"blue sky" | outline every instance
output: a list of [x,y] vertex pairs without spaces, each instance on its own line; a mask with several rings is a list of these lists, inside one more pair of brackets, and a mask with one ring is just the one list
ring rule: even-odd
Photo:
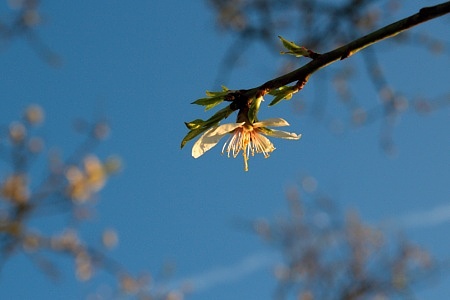
[[[381,121],[336,135],[327,128],[327,122],[293,112],[293,104],[296,97],[309,103],[321,96],[316,93],[324,87],[330,89],[325,70],[312,78],[301,94],[295,96],[292,103],[283,103],[273,108],[262,107],[261,117],[284,117],[292,125],[286,130],[303,134],[299,141],[274,140],[277,149],[268,160],[261,157],[250,158],[250,172],[244,172],[241,156],[232,160],[220,155],[219,146],[197,160],[190,155],[191,142],[181,151],[180,141],[187,132],[183,122],[208,117],[202,108],[189,103],[203,96],[206,89],[213,89],[219,65],[231,39],[214,28],[214,16],[203,1],[115,1],[44,2],[42,8],[47,23],[39,30],[41,37],[64,61],[60,68],[51,67],[38,58],[26,41],[17,39],[0,49],[1,125],[12,122],[30,102],[43,106],[47,122],[39,130],[48,145],[57,145],[68,155],[83,138],[72,131],[73,119],[108,118],[112,127],[111,137],[98,148],[98,156],[105,157],[117,153],[123,159],[125,169],[110,180],[101,194],[95,218],[84,227],[86,239],[94,241],[103,227],[116,229],[120,238],[119,246],[110,253],[133,272],[149,271],[157,273],[166,262],[174,262],[177,266],[170,285],[191,277],[199,286],[190,299],[269,299],[276,285],[269,269],[279,257],[257,237],[233,225],[236,219],[272,218],[286,211],[284,194],[303,174],[313,175],[318,180],[320,189],[330,194],[342,210],[356,209],[366,221],[376,224],[395,219],[412,240],[423,245],[441,258],[448,258],[450,241],[448,240],[449,219],[450,137],[448,133],[449,107],[424,117],[413,112],[405,113],[395,126],[394,137],[399,154],[390,158],[378,147]],[[401,88],[406,97],[430,96],[431,98],[448,94],[449,53],[434,57],[417,46],[384,49],[377,45],[386,74],[393,86]],[[81,299],[95,290],[94,284],[76,283],[70,264],[61,260],[64,276],[56,285],[26,259],[17,255],[1,270],[0,299]],[[282,59],[253,44],[241,67],[233,71],[228,86],[230,89],[251,88],[271,78]],[[378,98],[363,76],[356,78],[352,87],[363,103],[377,103]],[[413,30],[448,37],[448,17],[430,22]],[[447,277],[441,283],[420,292],[424,299],[441,299],[450,293]],[[327,115],[346,116],[331,90],[329,92]],[[399,18],[415,12],[421,7],[411,4],[399,13]],[[362,59],[356,55],[340,64],[357,63]],[[433,213],[441,212],[440,220]]]

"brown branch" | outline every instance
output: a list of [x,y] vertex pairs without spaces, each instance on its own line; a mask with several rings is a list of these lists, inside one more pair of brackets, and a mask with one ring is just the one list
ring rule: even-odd
[[434,6],[422,8],[418,13],[391,24],[353,41],[339,48],[321,55],[304,66],[284,75],[266,82],[258,87],[247,90],[246,93],[249,97],[253,96],[260,91],[267,91],[279,88],[295,81],[305,81],[315,72],[339,60],[345,59],[369,46],[388,38],[392,37],[415,26],[430,20],[444,15],[450,12],[450,1]]

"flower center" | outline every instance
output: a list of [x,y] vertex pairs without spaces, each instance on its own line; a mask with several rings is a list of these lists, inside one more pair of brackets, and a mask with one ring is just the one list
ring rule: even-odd
[[265,138],[261,135],[258,129],[247,123],[242,126],[236,129],[231,133],[231,137],[226,141],[222,149],[222,154],[226,151],[229,158],[232,155],[235,159],[242,149],[244,160],[244,167],[245,171],[248,171],[248,160],[251,153],[252,157],[256,153],[263,153],[266,158],[269,157],[269,152],[271,152],[275,149],[271,143]]

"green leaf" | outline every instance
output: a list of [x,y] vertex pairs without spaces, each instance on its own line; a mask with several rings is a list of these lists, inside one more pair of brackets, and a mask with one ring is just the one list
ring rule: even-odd
[[211,123],[217,123],[221,121],[221,120],[226,118],[234,111],[229,107],[231,106],[228,106],[222,109],[217,112],[205,122],[206,124]]
[[222,102],[224,101],[224,96],[214,96],[216,97],[205,98],[201,98],[191,103],[194,104],[205,106],[205,111],[206,111],[216,106]]
[[187,134],[183,139],[181,143],[181,148],[183,148],[187,142],[193,139],[207,130],[214,126],[218,125],[220,121],[228,117],[234,111],[228,106],[217,112],[206,121],[199,119],[193,120],[195,121],[184,123],[190,130]]
[[207,130],[211,127],[212,127],[212,125],[208,127],[202,127],[189,131],[188,133],[183,139],[181,143],[181,148],[183,148],[187,142],[193,139],[197,136],[201,134]]
[[269,106],[277,105],[280,101],[285,100],[289,100],[292,98],[293,94],[297,92],[298,88],[294,86],[283,86],[278,89],[270,91],[269,94],[271,94],[275,98],[270,102]]
[[206,91],[206,94],[208,97],[221,96],[228,94],[229,90],[226,86],[222,86],[222,91],[218,92]]
[[269,103],[268,107],[269,106],[273,106],[277,104],[283,100],[285,98],[281,95],[280,95],[276,97]]
[[282,51],[279,53],[284,54],[289,54],[293,55],[297,57],[305,56],[306,57],[310,57],[310,55],[309,51],[305,47],[299,46],[293,42],[287,40],[280,36],[278,36],[282,43],[284,47],[288,50],[290,50],[286,52]]
[[205,111],[206,111],[214,107],[223,102],[225,97],[228,93],[229,89],[224,86],[222,86],[222,91],[217,92],[207,91],[206,92],[207,97],[205,98],[201,98],[191,103],[191,104],[195,104],[205,106]]
[[204,123],[206,121],[204,121],[200,119],[195,119],[197,120],[194,120],[190,122],[185,122],[186,127],[191,130],[197,129],[197,128],[201,127]]

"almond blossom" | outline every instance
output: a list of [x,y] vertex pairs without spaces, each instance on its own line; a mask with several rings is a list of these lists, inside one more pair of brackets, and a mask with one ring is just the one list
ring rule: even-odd
[[242,149],[244,159],[244,170],[248,172],[248,161],[250,154],[261,153],[267,158],[271,152],[276,149],[270,140],[266,136],[295,140],[300,139],[301,135],[267,128],[268,127],[274,127],[289,126],[288,122],[281,118],[272,118],[262,121],[256,122],[252,124],[247,120],[243,122],[232,123],[214,126],[205,132],[194,145],[192,149],[192,157],[198,158],[213,147],[226,135],[231,134],[222,149],[222,155],[225,151],[228,156],[236,157]]

